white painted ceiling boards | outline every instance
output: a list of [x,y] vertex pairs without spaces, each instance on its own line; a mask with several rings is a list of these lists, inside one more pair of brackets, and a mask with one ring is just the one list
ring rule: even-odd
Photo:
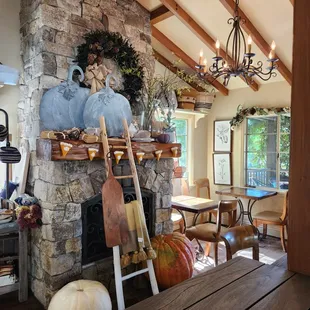
[[[240,0],[240,7],[263,37],[269,45],[274,39],[277,45],[276,52],[288,69],[291,70],[292,64],[293,19],[293,7],[289,0]],[[214,40],[219,39],[221,43],[221,47],[225,50],[226,41],[231,28],[226,22],[231,16],[219,0],[175,0]],[[177,17],[173,16],[154,25],[159,30],[194,60],[198,61],[200,49],[204,49],[204,54],[208,60],[208,64],[211,65],[214,54],[205,44],[203,44]],[[173,61],[177,59],[167,48],[162,45],[157,40],[153,39],[153,48],[170,61]],[[147,10],[151,11],[162,5],[160,0],[138,0]],[[240,79],[232,77],[227,88],[230,89],[249,87]],[[255,62],[260,60],[267,64],[266,57],[254,43],[251,50],[256,53]],[[284,80],[279,72],[277,78],[271,78],[268,83],[256,78],[258,84],[270,83]]]

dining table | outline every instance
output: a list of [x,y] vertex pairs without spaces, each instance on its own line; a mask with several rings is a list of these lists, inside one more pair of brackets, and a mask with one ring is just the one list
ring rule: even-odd
[[[217,190],[215,193],[219,195],[226,196],[231,196],[237,199],[240,209],[240,213],[237,222],[241,219],[241,224],[243,224],[244,220],[244,216],[247,215],[250,222],[253,226],[253,220],[251,212],[253,207],[256,202],[265,199],[275,196],[278,193],[275,191],[270,191],[253,188],[237,187],[229,187],[231,188],[226,188],[221,190]],[[248,202],[246,210],[241,199],[248,199]]]
[[184,211],[187,212],[194,213],[193,224],[194,225],[196,225],[197,220],[200,214],[213,210],[217,209],[219,201],[198,197],[184,195],[180,195],[178,196],[173,196],[171,200],[171,207],[176,210],[180,213],[184,222],[184,232],[186,231],[187,225],[186,217],[185,216]]
[[305,310],[310,309],[310,277],[287,270],[287,263],[286,256],[270,265],[265,264],[261,262],[239,256],[212,269],[187,280],[138,303],[128,308],[131,310],[142,310],[146,309],[159,310],[178,310],[235,309],[242,310],[249,309],[258,310],[262,309],[285,310]]

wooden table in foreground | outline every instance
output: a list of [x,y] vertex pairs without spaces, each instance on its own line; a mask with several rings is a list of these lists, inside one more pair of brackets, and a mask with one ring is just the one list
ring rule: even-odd
[[186,222],[186,218],[183,212],[183,211],[190,212],[195,214],[193,221],[193,225],[195,225],[199,214],[216,209],[218,206],[218,201],[197,197],[182,195],[178,196],[173,196],[171,200],[171,204],[172,208],[176,210],[180,213],[184,221],[185,231],[187,226]]
[[[216,191],[216,194],[220,195],[229,196],[235,197],[238,201],[240,209],[240,214],[238,219],[237,222],[241,219],[241,224],[243,224],[244,216],[245,215],[247,215],[249,220],[252,225],[253,221],[251,213],[253,207],[256,201],[262,200],[273,196],[277,195],[277,192],[273,191],[259,190],[260,189],[250,188],[235,187],[231,187],[225,189]],[[249,199],[247,207],[246,211],[241,200],[241,198]]]
[[192,310],[219,309],[236,309],[241,310],[245,309],[302,310],[307,310],[310,306],[310,277],[305,276],[287,271],[286,266],[282,266],[278,264],[270,265],[266,265],[260,262],[241,257],[237,257],[213,269],[181,283],[173,287],[143,301],[129,308],[131,310],[142,310],[146,309],[159,310],[179,310],[188,309]]

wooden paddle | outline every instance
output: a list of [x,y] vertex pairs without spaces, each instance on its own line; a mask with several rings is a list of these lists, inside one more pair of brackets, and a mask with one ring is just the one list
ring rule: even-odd
[[112,247],[123,244],[127,243],[129,238],[128,235],[128,226],[125,209],[122,187],[113,175],[111,158],[108,156],[109,148],[104,117],[100,117],[100,123],[102,134],[102,140],[103,148],[105,156],[105,165],[108,173],[108,177],[105,183],[103,184],[102,189],[103,214],[106,243],[107,247]]

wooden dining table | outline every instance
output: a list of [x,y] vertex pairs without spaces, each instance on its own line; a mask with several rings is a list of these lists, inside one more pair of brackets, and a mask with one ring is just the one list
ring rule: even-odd
[[[278,194],[277,193],[276,191],[270,191],[262,190],[254,188],[232,187],[221,190],[217,190],[215,194],[226,196],[231,196],[237,199],[240,209],[240,213],[237,222],[241,219],[241,224],[243,224],[244,219],[244,215],[247,215],[249,220],[252,225],[253,223],[252,214],[251,214],[253,206],[257,201],[269,198]],[[247,209],[245,209],[242,201],[241,198],[248,199],[248,202]]]
[[310,309],[310,277],[288,271],[286,267],[286,259],[282,259],[275,263],[270,265],[266,265],[260,262],[239,256],[210,270],[190,279],[132,306],[127,309],[134,310],[178,310],[235,309],[241,310],[245,309],[292,310],[305,310]]
[[213,210],[217,208],[219,202],[214,200],[203,198],[191,196],[181,195],[177,196],[173,196],[171,200],[171,204],[172,208],[178,211],[181,215],[184,222],[184,230],[186,230],[187,226],[186,218],[184,212],[184,211],[187,212],[194,213],[193,225],[195,225],[199,215],[202,213]]

